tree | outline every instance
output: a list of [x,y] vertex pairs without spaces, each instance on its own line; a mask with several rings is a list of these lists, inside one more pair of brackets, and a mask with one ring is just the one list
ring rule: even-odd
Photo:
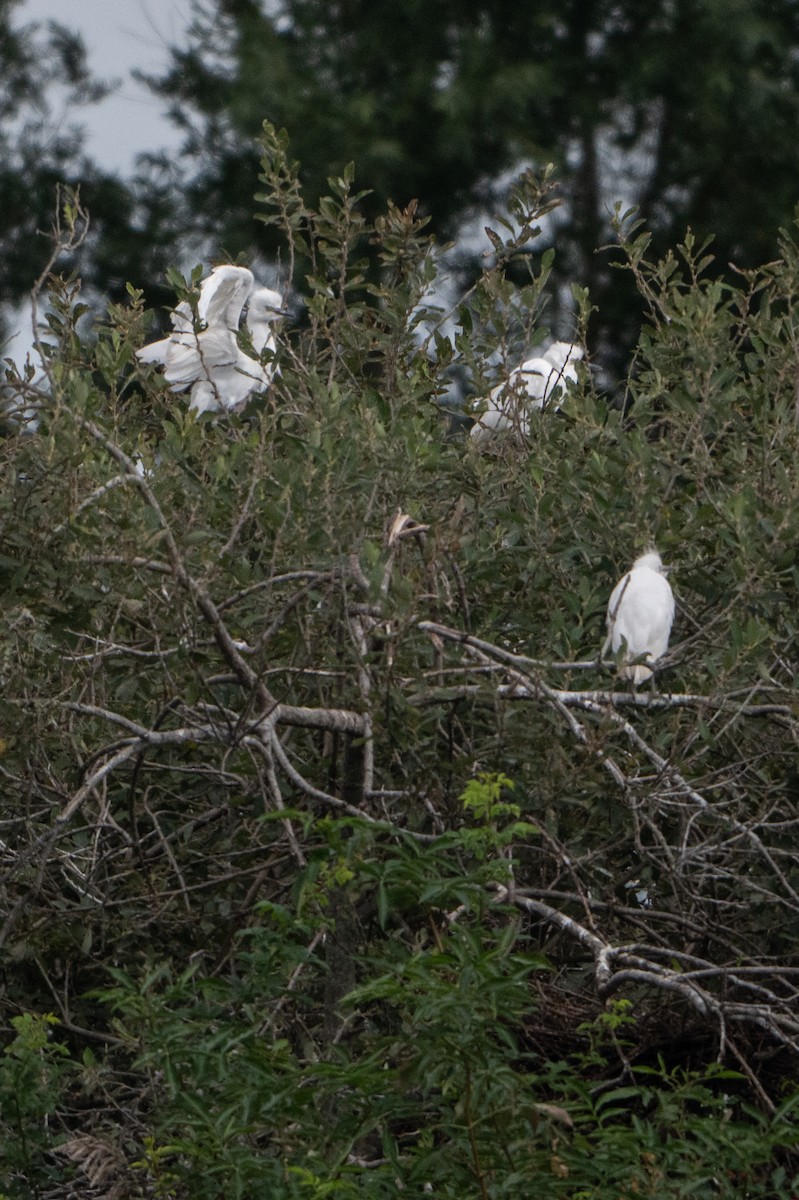
[[[88,345],[77,333],[74,285],[55,285],[46,390],[17,382],[39,411],[39,429],[5,439],[2,521],[2,945],[18,969],[7,981],[6,1012],[16,1018],[0,1066],[0,1137],[13,1196],[53,1180],[52,1148],[94,1187],[116,1178],[171,1197],[440,1194],[445,1196],[547,1194],[789,1197],[796,1189],[796,841],[799,828],[795,768],[797,350],[794,317],[799,248],[786,236],[780,257],[733,287],[714,279],[704,248],[690,241],[652,261],[643,229],[619,226],[621,252],[648,313],[624,415],[596,399],[587,371],[558,414],[540,412],[525,440],[499,439],[485,453],[447,429],[436,399],[451,352],[487,386],[496,381],[495,349],[535,337],[546,270],[517,290],[503,266],[527,241],[508,238],[462,308],[455,348],[442,336],[435,361],[419,341],[438,256],[412,205],[365,220],[350,168],[316,209],[303,196],[284,136],[265,130],[261,214],[282,236],[285,260],[309,262],[309,323],[283,336],[278,383],[239,418],[196,422],[160,379],[133,366],[148,321],[136,288]],[[672,566],[679,613],[656,693],[630,694],[598,654],[612,584],[650,539]],[[522,225],[534,223],[541,198],[529,182],[512,200]],[[360,249],[374,244],[382,275],[365,280]],[[73,201],[62,218],[73,241],[82,218]]]
[[[50,255],[50,241],[38,231],[48,229],[58,183],[76,182],[80,174],[90,174],[89,164],[81,156],[82,133],[74,118],[78,109],[101,98],[104,88],[88,76],[83,45],[78,37],[62,25],[51,23],[44,29],[36,25],[18,25],[14,19],[19,0],[5,0],[0,9],[0,150],[2,154],[0,185],[0,301],[16,304],[28,291]],[[55,110],[57,89],[61,89],[59,111]]]
[[[144,165],[133,180],[124,180],[99,168],[84,152],[84,131],[80,118],[107,94],[107,85],[89,74],[83,40],[64,24],[19,22],[20,0],[3,0],[0,8],[0,302],[8,310],[25,303],[51,252],[50,229],[58,189],[79,189],[92,218],[91,229],[71,258],[63,256],[59,267],[66,273],[79,266],[88,302],[124,299],[126,281],[136,274],[150,281],[150,294],[157,300],[167,301],[162,275],[181,234],[172,219],[172,194],[167,197],[160,169]],[[6,350],[18,358],[13,344]]]
[[[572,315],[562,284],[586,285],[598,310],[590,324],[591,350],[621,374],[641,323],[639,302],[597,248],[609,240],[613,205],[637,203],[661,253],[683,237],[686,226],[716,238],[717,268],[752,267],[771,256],[778,229],[791,220],[799,174],[795,130],[799,116],[799,18],[793,3],[632,2],[569,0],[565,3],[410,3],[394,9],[352,0],[335,5],[319,0],[289,0],[275,9],[254,0],[207,0],[200,4],[186,45],[174,50],[172,70],[153,84],[184,131],[190,183],[174,197],[185,229],[232,254],[275,254],[276,242],[251,217],[258,167],[257,139],[263,119],[289,129],[312,201],[326,193],[328,179],[354,158],[373,192],[364,211],[374,217],[390,199],[401,207],[416,198],[440,241],[459,236],[466,223],[506,203],[509,179],[523,164],[555,162],[564,207],[547,223],[545,242],[558,250],[551,299],[554,323],[567,333]],[[475,278],[475,254],[463,244],[463,280]]]

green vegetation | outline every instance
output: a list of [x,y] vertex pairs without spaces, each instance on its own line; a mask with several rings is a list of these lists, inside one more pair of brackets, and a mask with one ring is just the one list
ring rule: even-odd
[[[10,417],[2,444],[0,674],[4,1054],[0,1058],[0,1189],[15,1200],[79,1191],[183,1200],[422,1195],[490,1198],[791,1197],[797,1193],[799,810],[795,747],[799,512],[796,321],[799,248],[786,234],[778,261],[724,284],[693,237],[658,260],[630,215],[616,214],[623,263],[648,314],[620,408],[605,401],[586,366],[559,414],[541,413],[525,443],[499,436],[483,451],[450,426],[440,402],[453,366],[471,371],[480,395],[546,336],[547,255],[533,269],[528,240],[550,196],[527,174],[513,193],[514,228],[494,228],[496,255],[452,316],[454,340],[429,299],[441,260],[414,205],[365,217],[351,167],[334,177],[318,206],[307,203],[284,136],[265,126],[259,216],[282,241],[283,263],[306,263],[307,320],[283,331],[278,383],[237,418],[195,421],[155,371],[138,368],[133,351],[153,330],[137,289],[88,336],[74,279],[53,279],[44,382],[12,376],[6,384],[38,414],[35,430]],[[678,616],[656,692],[624,693],[599,655],[609,590],[638,552],[653,540],[672,569]],[[84,217],[74,198],[62,210],[62,243],[78,243]],[[575,289],[581,341],[594,297]]]

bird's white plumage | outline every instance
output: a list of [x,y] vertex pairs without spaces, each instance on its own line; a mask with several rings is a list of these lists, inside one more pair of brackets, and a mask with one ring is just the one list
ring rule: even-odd
[[201,284],[198,305],[198,315],[208,326],[223,325],[232,330],[238,329],[243,308],[255,285],[254,277],[250,269],[228,265],[223,265],[213,269],[211,273]]
[[[246,268],[226,265],[215,268],[201,284],[197,310],[199,329],[195,329],[191,307],[186,301],[179,303],[171,316],[173,333],[136,351],[140,363],[159,363],[173,393],[191,389],[190,408],[196,412],[235,412],[242,408],[252,393],[268,387],[277,372],[274,362],[260,362],[265,350],[274,353],[276,346],[272,324],[285,313],[281,295],[272,289],[256,286],[253,274]],[[246,325],[257,359],[246,353],[237,341],[242,311],[248,302]]]
[[485,401],[481,402],[481,410],[471,431],[472,436],[477,437],[488,431],[515,430],[526,437],[530,432],[530,412],[548,407],[559,408],[558,400],[565,390],[567,383],[578,381],[574,363],[583,357],[584,350],[570,343],[556,341],[542,356],[529,359],[510,372],[509,378],[493,388]]
[[653,663],[665,654],[675,613],[674,597],[659,554],[651,551],[636,559],[630,571],[619,580],[610,597],[607,613],[607,637],[603,653],[609,649],[615,654],[624,649],[624,661],[619,670],[620,677],[631,680],[636,687],[652,676],[653,672],[650,666],[640,663],[634,664],[632,660],[646,656],[648,661]]

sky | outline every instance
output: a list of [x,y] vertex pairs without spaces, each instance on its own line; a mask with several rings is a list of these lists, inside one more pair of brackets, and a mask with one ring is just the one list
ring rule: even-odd
[[178,147],[179,134],[164,116],[162,101],[129,76],[134,66],[149,73],[160,73],[167,64],[170,45],[179,43],[191,17],[192,0],[70,0],[24,0],[17,9],[16,22],[22,24],[55,20],[82,35],[87,48],[90,73],[100,78],[117,82],[113,92],[106,100],[85,110],[80,119],[87,134],[85,151],[103,169],[126,173],[132,168],[136,155],[145,150]]

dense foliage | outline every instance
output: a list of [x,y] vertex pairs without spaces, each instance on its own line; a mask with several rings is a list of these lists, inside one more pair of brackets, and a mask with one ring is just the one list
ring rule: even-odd
[[[44,382],[10,378],[36,420],[12,425],[2,445],[0,671],[4,1054],[0,1059],[0,1152],[6,1196],[82,1195],[214,1198],[432,1194],[449,1197],[789,1197],[797,1191],[799,804],[795,758],[799,500],[796,318],[799,250],[786,236],[779,260],[726,286],[692,238],[658,261],[648,257],[648,233],[619,219],[619,244],[648,315],[621,409],[598,395],[588,366],[559,413],[541,412],[523,444],[510,435],[482,447],[449,424],[438,401],[455,366],[483,393],[547,333],[542,298],[551,255],[517,287],[505,267],[530,268],[527,246],[543,198],[530,176],[514,192],[512,229],[495,229],[496,259],[456,309],[454,344],[428,302],[440,261],[413,205],[364,219],[351,168],[334,177],[318,207],[306,204],[284,137],[265,127],[259,215],[282,237],[284,262],[307,262],[307,319],[283,331],[279,381],[238,418],[198,421],[132,353],[152,328],[136,288],[90,339],[75,332],[82,308],[75,279],[53,280]],[[678,624],[655,691],[627,694],[599,656],[609,590],[637,553],[652,540],[674,569]],[[71,200],[62,213],[63,241],[79,242],[83,213]],[[582,340],[591,297],[576,289]],[[380,261],[380,276],[364,274],[366,252]]]

